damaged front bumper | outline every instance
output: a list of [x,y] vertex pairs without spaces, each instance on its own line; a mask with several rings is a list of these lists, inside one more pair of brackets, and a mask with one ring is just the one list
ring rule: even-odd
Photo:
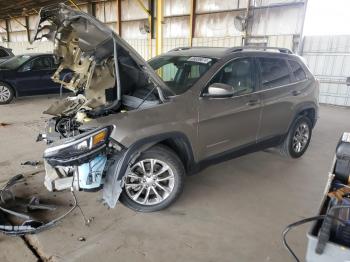
[[59,144],[52,146],[45,150],[44,154],[44,158],[46,174],[44,184],[49,191],[59,191],[67,189],[73,189],[77,191],[97,191],[103,188],[103,200],[109,207],[114,208],[122,191],[123,183],[122,176],[119,174],[126,149],[109,137],[115,128],[112,125],[107,127],[99,128],[82,134],[72,138],[59,140]]

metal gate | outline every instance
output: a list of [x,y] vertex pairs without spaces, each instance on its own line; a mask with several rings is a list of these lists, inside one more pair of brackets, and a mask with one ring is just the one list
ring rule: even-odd
[[344,36],[307,36],[304,38],[302,55],[306,60],[311,71],[320,82],[320,103],[333,104],[333,105],[350,106],[350,86],[346,86],[346,80],[350,75],[350,35]]

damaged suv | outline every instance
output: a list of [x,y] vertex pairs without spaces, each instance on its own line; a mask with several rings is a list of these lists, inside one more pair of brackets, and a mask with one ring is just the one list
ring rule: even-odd
[[145,212],[157,211],[169,206],[181,193],[184,183],[184,177],[220,160],[278,145],[282,153],[293,158],[302,156],[309,144],[318,113],[318,84],[300,58],[285,49],[276,49],[271,52],[247,48],[178,48],[146,62],[139,56],[137,52],[107,26],[89,15],[61,4],[42,9],[33,41],[44,37],[54,42],[54,53],[60,64],[52,79],[76,94],[51,105],[44,113],[54,116],[48,121],[46,132],[38,136],[39,140],[46,140],[49,145],[44,154],[46,172],[45,185],[51,191],[72,188],[76,190],[93,191],[102,190],[103,200],[112,209],[119,200],[132,209]]

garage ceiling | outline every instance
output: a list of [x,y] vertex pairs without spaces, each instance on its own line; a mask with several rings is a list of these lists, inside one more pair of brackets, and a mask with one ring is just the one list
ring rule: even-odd
[[[58,3],[63,2],[70,5],[70,1],[56,0],[12,0],[10,1],[0,1],[0,19],[7,19],[11,17],[9,16],[16,17],[36,14],[38,13],[41,7]],[[91,2],[89,1],[80,1],[74,0],[74,3],[78,4],[82,3]]]

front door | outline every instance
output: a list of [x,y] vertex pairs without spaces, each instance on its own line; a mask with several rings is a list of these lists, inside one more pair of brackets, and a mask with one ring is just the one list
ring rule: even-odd
[[53,57],[48,55],[49,56],[43,56],[37,57],[29,61],[18,70],[16,77],[17,78],[16,82],[20,95],[35,95],[40,94],[59,93],[59,85],[53,82],[51,78],[55,71],[56,70]]
[[199,143],[202,149],[202,158],[209,158],[224,152],[240,148],[240,147],[255,143],[259,126],[261,110],[261,101],[260,96],[257,92],[257,83],[255,75],[256,69],[253,58],[237,58],[227,63],[214,77],[203,92],[207,92],[208,87],[214,83],[221,83],[233,86],[234,94],[232,97],[224,98],[218,98],[202,96],[199,102],[199,128],[198,132],[199,138]]

